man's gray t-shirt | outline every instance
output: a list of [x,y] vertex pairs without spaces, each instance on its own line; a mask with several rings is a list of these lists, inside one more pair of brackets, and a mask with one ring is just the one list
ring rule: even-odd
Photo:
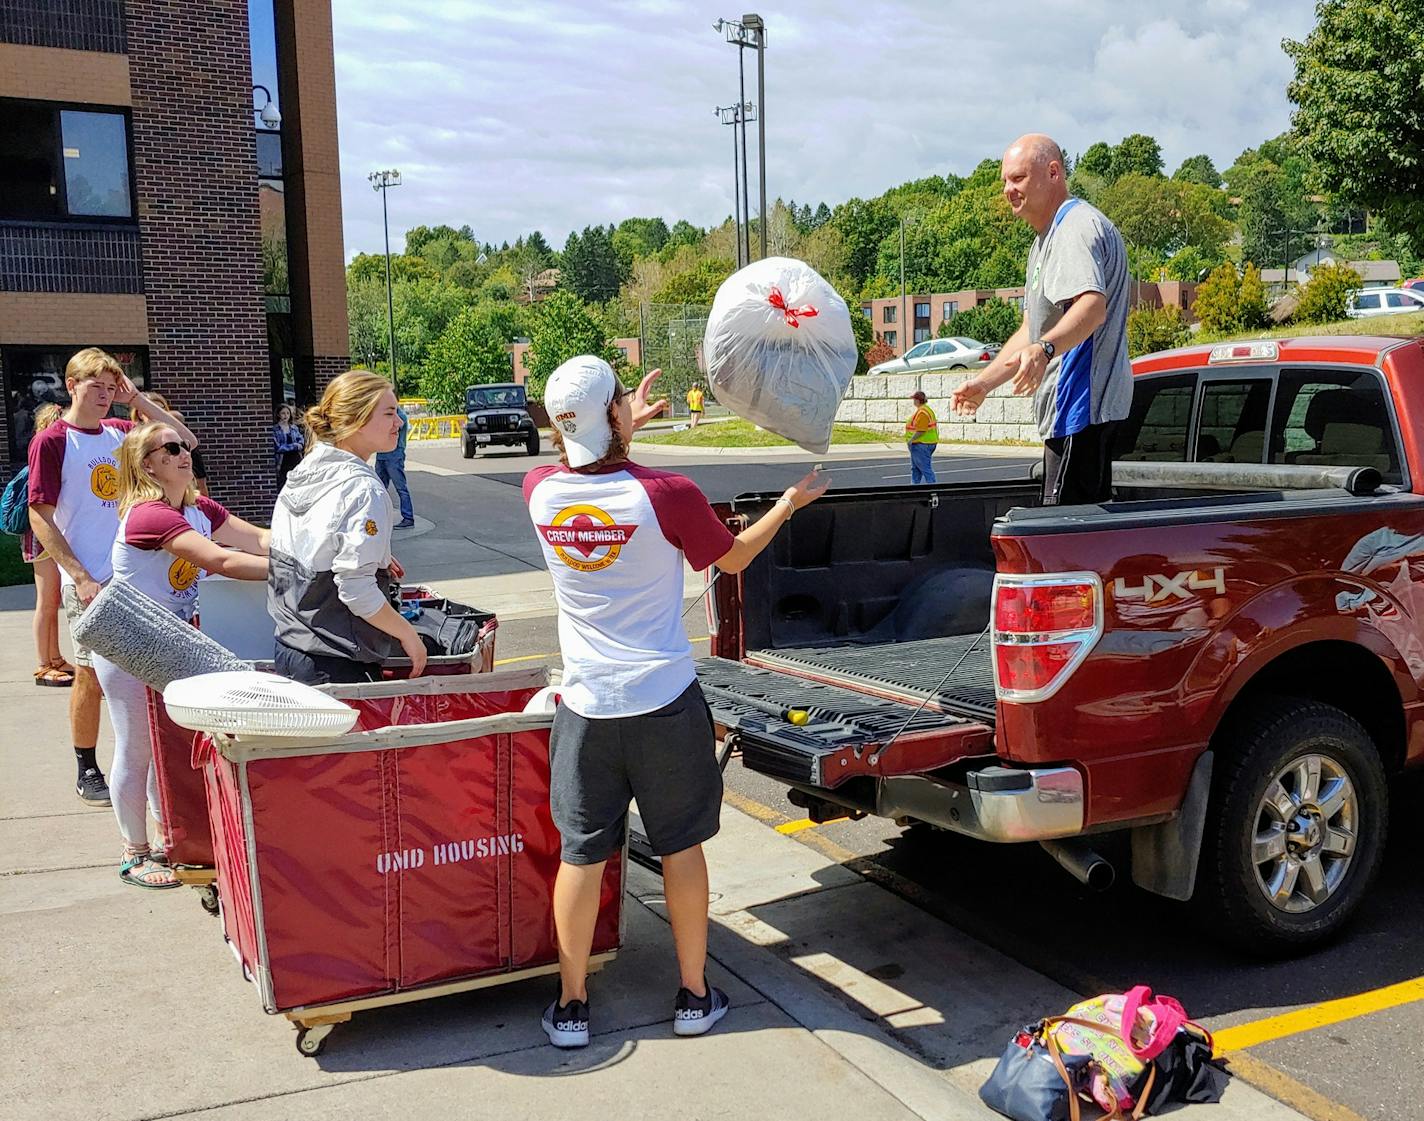
[[1132,380],[1127,351],[1126,321],[1130,294],[1126,250],[1119,232],[1101,212],[1081,200],[1070,198],[1060,207],[1048,232],[1036,238],[1029,252],[1024,306],[1031,340],[1038,340],[1058,323],[1074,298],[1090,291],[1104,294],[1107,305],[1106,321],[1086,340],[1051,360],[1035,395],[1036,416],[1043,439],[1072,435],[1091,425],[1127,418],[1132,400]]

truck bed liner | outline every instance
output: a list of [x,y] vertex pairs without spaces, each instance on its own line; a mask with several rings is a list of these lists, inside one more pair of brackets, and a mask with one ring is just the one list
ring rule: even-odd
[[[916,702],[882,699],[846,688],[815,682],[777,670],[760,669],[716,656],[697,661],[698,680],[703,686],[716,723],[739,734],[745,764],[751,768],[789,782],[831,787],[859,774],[918,773],[944,765],[974,750],[987,750],[993,732],[983,724],[928,707],[916,713]],[[777,715],[775,710],[800,709],[810,713],[810,722],[799,727]]]
[[[916,702],[929,698],[940,709],[993,723],[995,715],[995,698],[989,637],[981,633],[884,644],[786,649],[749,652],[746,660],[754,665],[813,675],[854,689],[860,687]],[[963,658],[963,662],[943,685],[940,680]]]

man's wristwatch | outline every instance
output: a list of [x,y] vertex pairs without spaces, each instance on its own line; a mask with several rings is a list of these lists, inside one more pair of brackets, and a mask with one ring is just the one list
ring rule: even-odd
[[1045,339],[1036,340],[1036,344],[1042,348],[1044,353],[1045,359],[1051,361],[1056,353],[1056,348],[1053,343]]

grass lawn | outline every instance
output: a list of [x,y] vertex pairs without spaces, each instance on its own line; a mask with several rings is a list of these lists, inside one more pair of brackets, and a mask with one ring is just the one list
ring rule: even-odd
[[21,559],[20,537],[0,533],[0,587],[28,584],[33,584],[32,567]]
[[[637,445],[670,445],[694,447],[758,447],[791,446],[792,442],[741,419],[732,419],[702,426],[695,430],[674,431],[666,430],[636,438]],[[838,424],[833,427],[832,444],[858,444],[896,442],[895,434],[851,425]]]
[[1333,323],[1287,326],[1249,332],[1214,334],[1203,332],[1193,336],[1187,345],[1235,340],[1283,338],[1287,337],[1355,335],[1360,336],[1424,336],[1424,313],[1417,312],[1363,319],[1349,319]]

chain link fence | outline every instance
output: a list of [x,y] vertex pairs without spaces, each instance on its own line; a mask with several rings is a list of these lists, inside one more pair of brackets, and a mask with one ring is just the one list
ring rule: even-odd
[[643,368],[645,372],[659,368],[663,371],[656,392],[669,398],[674,416],[688,416],[686,393],[695,382],[703,386],[707,406],[713,405],[715,400],[702,363],[702,344],[711,305],[643,303],[640,308],[639,329]]

